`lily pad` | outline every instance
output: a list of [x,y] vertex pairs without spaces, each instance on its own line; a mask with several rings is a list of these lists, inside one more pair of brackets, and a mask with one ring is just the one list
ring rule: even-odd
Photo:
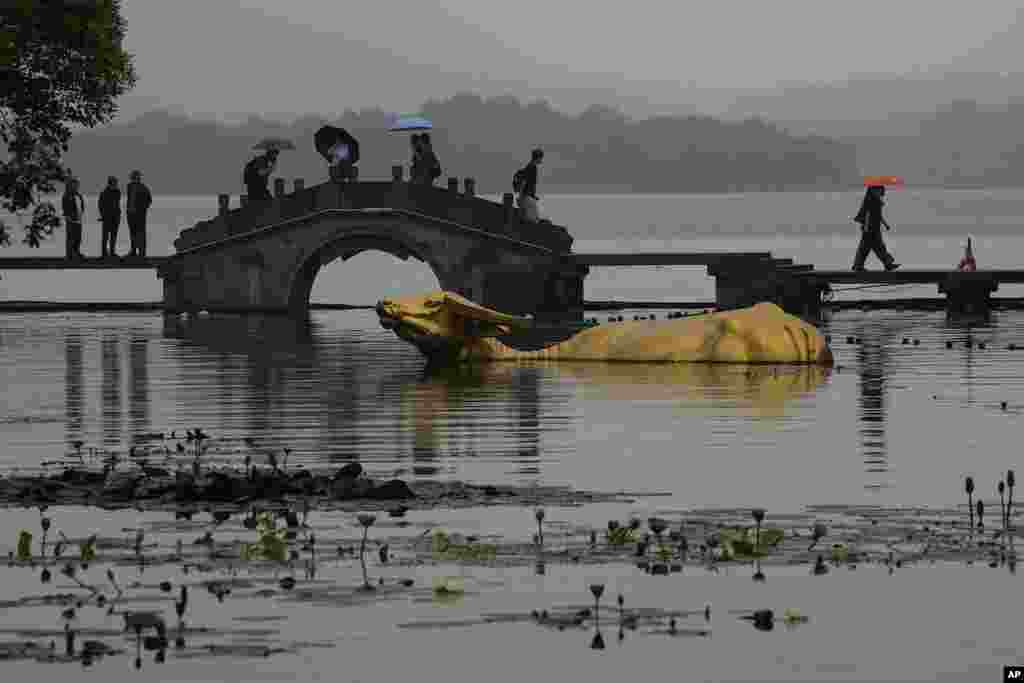
[[24,530],[19,532],[17,544],[17,552],[16,556],[19,561],[27,561],[31,560],[32,556],[31,546],[33,537],[32,533]]
[[[755,529],[747,528],[731,528],[720,531],[720,541],[723,559],[750,559],[762,557],[768,554],[768,551],[782,541],[785,533],[780,529],[774,528],[761,528],[759,535]],[[755,540],[758,542],[755,548]]]
[[472,543],[455,543],[444,531],[436,530],[432,538],[432,554],[435,560],[467,560],[488,561],[496,559],[497,546],[492,544]]

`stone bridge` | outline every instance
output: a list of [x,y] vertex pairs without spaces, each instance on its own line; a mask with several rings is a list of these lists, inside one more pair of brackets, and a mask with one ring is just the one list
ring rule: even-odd
[[282,181],[275,182],[276,198],[228,210],[228,198],[221,194],[219,216],[184,231],[175,242],[176,253],[157,269],[164,282],[164,309],[173,312],[195,311],[274,312],[305,315],[310,293],[319,269],[337,259],[344,260],[367,249],[386,252],[402,259],[416,258],[430,266],[442,287],[484,305],[512,313],[565,318],[582,318],[583,280],[589,268],[568,261],[572,240],[565,228],[548,223],[522,223],[507,194],[501,204],[474,196],[472,179],[467,179],[465,192],[450,180],[448,189],[413,185],[403,182],[398,168],[392,182],[329,182],[307,189],[297,180],[295,192],[285,194]]

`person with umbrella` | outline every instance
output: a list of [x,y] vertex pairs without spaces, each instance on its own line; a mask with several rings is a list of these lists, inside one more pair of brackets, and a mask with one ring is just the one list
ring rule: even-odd
[[414,153],[410,171],[411,181],[415,184],[420,184],[428,186],[432,186],[435,180],[443,173],[437,155],[433,150],[429,133],[413,134],[413,145]]
[[886,230],[891,230],[891,226],[884,218],[882,214],[882,208],[884,204],[885,185],[872,180],[867,189],[859,211],[854,221],[860,224],[862,231],[852,270],[856,272],[863,272],[866,258],[873,251],[882,262],[887,271],[892,271],[900,266],[886,248],[881,231],[881,226],[885,224]]
[[410,166],[410,180],[411,184],[433,185],[434,180],[442,174],[441,166],[433,149],[428,131],[433,129],[432,122],[422,116],[410,115],[390,115],[390,132],[413,132],[411,143],[413,154]]
[[265,153],[250,160],[244,170],[244,181],[249,201],[252,202],[273,199],[268,187],[270,175],[276,167],[276,161],[279,153],[277,149],[267,149]]
[[359,144],[357,140],[344,129],[332,126],[323,126],[314,135],[314,146],[318,153],[328,161],[330,178],[336,182],[342,182],[347,179],[351,179],[357,177],[356,166],[360,157]]
[[256,149],[264,149],[265,153],[252,159],[246,164],[243,175],[243,180],[246,188],[249,201],[271,200],[272,196],[269,190],[269,178],[275,169],[280,149],[295,149],[290,141],[276,138],[266,138],[253,147]]

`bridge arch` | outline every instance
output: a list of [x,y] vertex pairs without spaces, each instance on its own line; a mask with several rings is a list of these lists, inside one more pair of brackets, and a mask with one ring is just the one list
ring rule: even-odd
[[461,289],[460,284],[453,281],[452,275],[441,260],[428,245],[417,244],[399,235],[384,235],[361,234],[343,236],[325,243],[301,260],[294,271],[289,288],[288,308],[294,314],[303,315],[308,312],[310,295],[316,278],[321,269],[339,258],[345,260],[365,251],[381,251],[392,255],[404,261],[412,257],[426,264],[434,274],[442,288],[457,291]]

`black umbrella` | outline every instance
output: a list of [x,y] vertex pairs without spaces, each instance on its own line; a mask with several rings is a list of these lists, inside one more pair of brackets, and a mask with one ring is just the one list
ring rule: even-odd
[[359,142],[344,129],[328,125],[320,128],[314,135],[314,141],[315,149],[329,162],[334,162],[330,151],[339,143],[347,144],[349,150],[349,160],[353,165],[359,161]]

